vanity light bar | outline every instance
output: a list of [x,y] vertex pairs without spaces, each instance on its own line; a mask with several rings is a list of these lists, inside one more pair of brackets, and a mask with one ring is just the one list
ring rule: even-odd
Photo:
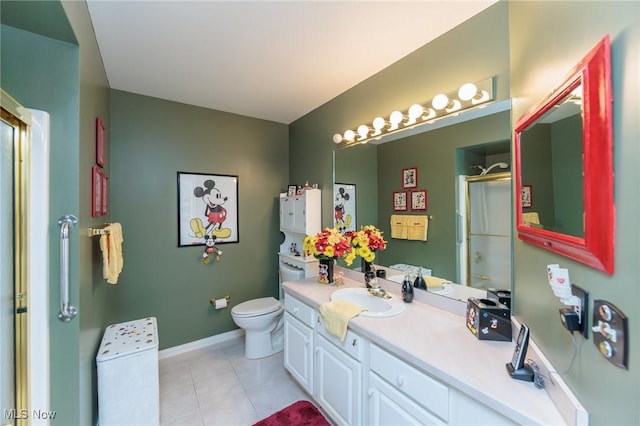
[[406,112],[394,111],[389,115],[388,119],[377,117],[369,124],[362,124],[355,130],[349,129],[342,133],[336,133],[333,137],[334,144],[348,145],[362,143],[366,143],[371,140],[377,140],[387,135],[418,126],[431,123],[441,118],[459,113],[482,105],[494,100],[494,77],[475,83],[465,83],[456,92],[443,93],[435,95],[430,102],[423,104],[414,104],[409,107]]

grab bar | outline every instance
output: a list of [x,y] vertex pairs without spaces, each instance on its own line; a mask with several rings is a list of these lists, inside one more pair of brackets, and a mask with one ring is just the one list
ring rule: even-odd
[[69,304],[69,231],[77,222],[77,218],[72,215],[64,215],[59,218],[58,223],[60,226],[60,310],[58,317],[62,322],[68,322],[74,319],[78,315],[78,310]]

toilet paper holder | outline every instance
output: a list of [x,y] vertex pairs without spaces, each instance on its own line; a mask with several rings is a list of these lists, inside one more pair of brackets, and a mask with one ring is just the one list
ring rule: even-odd
[[[230,302],[230,297],[231,296],[227,295],[222,298],[218,299],[214,298],[210,299],[209,302],[213,307],[217,309],[221,309],[227,306]],[[219,306],[223,304],[224,306]],[[222,304],[221,302],[224,300]]]

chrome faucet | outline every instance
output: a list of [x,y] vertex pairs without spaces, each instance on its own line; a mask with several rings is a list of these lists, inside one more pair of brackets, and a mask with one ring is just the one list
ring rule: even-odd
[[376,287],[372,287],[368,289],[368,291],[371,295],[385,299],[390,299],[391,297],[385,290],[377,286]]

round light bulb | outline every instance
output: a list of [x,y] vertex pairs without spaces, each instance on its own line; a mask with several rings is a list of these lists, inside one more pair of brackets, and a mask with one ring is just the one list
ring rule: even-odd
[[357,132],[361,139],[365,139],[367,136],[369,132],[369,128],[367,125],[363,124],[358,127]]
[[390,122],[395,125],[399,124],[402,120],[403,116],[401,112],[399,111],[393,111],[390,116]]
[[352,130],[346,130],[344,134],[344,139],[350,142],[354,140],[355,138],[355,132]]
[[334,134],[333,139],[334,143],[337,144],[341,143],[343,139],[342,135],[338,133],[336,134]]
[[380,117],[378,117],[373,120],[373,126],[376,131],[376,133],[380,132],[383,128],[385,124],[385,122],[384,118]]
[[432,102],[432,106],[437,110],[441,110],[445,108],[449,103],[449,101],[448,97],[444,94],[438,94],[433,98]]
[[424,107],[418,104],[414,104],[409,108],[408,113],[409,117],[414,121],[422,116],[422,115],[424,111]]
[[475,84],[471,83],[466,83],[461,86],[458,92],[458,96],[460,100],[464,101],[468,101],[472,99],[478,94],[478,90]]

